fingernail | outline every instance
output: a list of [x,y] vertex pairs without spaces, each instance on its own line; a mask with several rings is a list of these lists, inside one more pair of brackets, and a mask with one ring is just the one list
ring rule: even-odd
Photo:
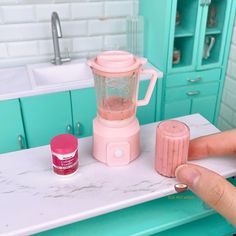
[[186,184],[190,187],[194,187],[197,183],[200,177],[200,173],[192,166],[185,164],[178,167],[175,172],[177,179],[181,182]]

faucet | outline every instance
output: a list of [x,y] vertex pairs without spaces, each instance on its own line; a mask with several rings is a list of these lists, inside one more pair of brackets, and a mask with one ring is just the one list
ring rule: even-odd
[[71,60],[71,59],[69,56],[65,58],[62,58],[61,55],[60,51],[59,38],[62,38],[62,34],[60,20],[57,12],[53,12],[51,16],[51,21],[52,35],[54,51],[54,58],[51,62],[56,65],[60,65],[64,62],[67,62]]

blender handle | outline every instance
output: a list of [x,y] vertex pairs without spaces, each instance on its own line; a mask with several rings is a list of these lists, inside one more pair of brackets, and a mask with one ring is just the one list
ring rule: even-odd
[[152,76],[151,80],[144,99],[142,100],[138,100],[137,102],[137,106],[144,106],[148,104],[152,95],[157,79],[158,75],[157,71],[156,71],[153,69],[146,69],[141,71],[142,74],[151,74]]

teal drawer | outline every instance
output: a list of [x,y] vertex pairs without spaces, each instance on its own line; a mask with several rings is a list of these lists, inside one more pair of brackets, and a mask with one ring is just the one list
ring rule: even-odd
[[174,101],[178,100],[191,99],[202,96],[209,96],[218,94],[219,82],[211,82],[213,83],[208,83],[197,85],[186,86],[175,88],[170,88],[166,90],[165,99],[166,102]]
[[210,70],[199,72],[194,72],[182,73],[169,76],[167,76],[166,81],[166,87],[184,86],[189,85],[200,84],[204,83],[209,82],[219,81],[220,79],[221,73],[221,69],[212,69],[214,70]]

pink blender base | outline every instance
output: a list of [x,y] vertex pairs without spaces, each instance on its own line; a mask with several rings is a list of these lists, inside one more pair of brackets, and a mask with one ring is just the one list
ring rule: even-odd
[[114,122],[112,128],[109,124],[109,121],[103,120],[98,117],[96,117],[93,122],[93,155],[97,160],[106,164],[109,166],[121,166],[126,165],[137,158],[140,154],[140,128],[139,123],[136,117],[133,118],[125,125],[120,126],[119,122],[121,121],[117,122],[118,127],[114,127]]

